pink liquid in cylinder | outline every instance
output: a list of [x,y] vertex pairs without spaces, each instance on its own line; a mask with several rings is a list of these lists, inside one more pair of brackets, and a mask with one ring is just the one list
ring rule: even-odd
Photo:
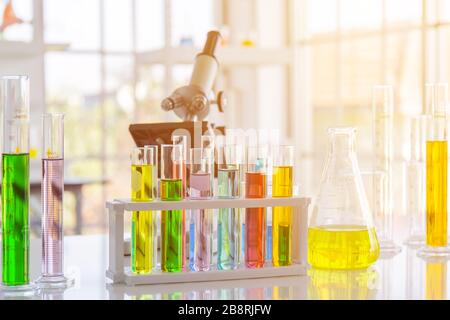
[[63,235],[63,198],[64,186],[63,181],[64,159],[42,159],[42,183],[41,187],[42,217],[42,270],[43,276],[63,276],[63,243],[62,239]]

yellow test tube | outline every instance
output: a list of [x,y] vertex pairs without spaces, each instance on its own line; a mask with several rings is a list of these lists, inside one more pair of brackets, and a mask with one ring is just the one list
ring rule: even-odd
[[[140,274],[151,273],[153,263],[153,219],[151,211],[133,211],[132,216],[131,256],[131,269],[133,273]],[[131,168],[131,195],[132,201],[153,201],[153,166],[155,165],[153,162],[153,149],[146,147],[141,148],[133,148],[131,156],[132,163]]]

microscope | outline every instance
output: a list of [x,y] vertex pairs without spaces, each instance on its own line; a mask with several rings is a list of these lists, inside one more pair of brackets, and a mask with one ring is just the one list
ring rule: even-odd
[[224,127],[215,127],[215,123],[210,123],[205,120],[210,113],[212,107],[216,106],[220,114],[223,113],[227,103],[226,97],[223,91],[214,93],[213,88],[219,68],[219,63],[215,55],[219,48],[222,39],[220,33],[216,31],[208,32],[206,41],[202,51],[196,57],[190,81],[188,85],[178,88],[169,96],[162,100],[161,107],[164,111],[174,112],[183,122],[174,122],[143,124],[133,124],[128,127],[137,146],[153,144],[159,145],[163,143],[171,143],[171,138],[175,131],[188,130],[191,138],[190,146],[198,146],[202,134],[209,131],[209,134],[218,133],[224,134]]

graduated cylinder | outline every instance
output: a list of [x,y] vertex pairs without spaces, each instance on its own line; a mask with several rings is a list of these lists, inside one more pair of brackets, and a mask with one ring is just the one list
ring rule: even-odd
[[426,91],[427,95],[428,111],[432,117],[426,145],[426,243],[432,255],[435,249],[435,253],[439,255],[443,254],[442,249],[449,253],[445,248],[447,244],[447,180],[448,152],[447,131],[448,99],[448,89],[447,84],[437,84],[435,85],[427,85]]
[[11,286],[21,286],[29,284],[29,79],[25,76],[9,76],[2,78],[2,86],[3,132],[2,177],[2,285]]
[[64,114],[43,114],[43,121],[42,167],[41,203],[42,209],[42,273],[41,282],[49,281],[64,280],[63,256],[63,206],[64,184]]

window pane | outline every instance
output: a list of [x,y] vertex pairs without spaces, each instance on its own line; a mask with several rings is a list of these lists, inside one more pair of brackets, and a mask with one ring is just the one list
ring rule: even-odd
[[342,30],[359,30],[357,31],[378,29],[381,27],[382,9],[382,1],[378,0],[340,0],[341,7],[340,14],[340,23]]
[[406,23],[417,24],[421,22],[422,14],[422,0],[397,0],[393,1],[385,1],[386,7],[386,20],[388,24],[395,25],[404,24]]
[[95,55],[79,54],[57,53],[47,53],[45,60],[46,84],[46,104],[49,111],[62,112],[66,114],[65,119],[65,154],[66,158],[75,157],[86,157],[100,154],[101,138],[100,118],[101,114],[100,85],[100,61],[99,57]]
[[[32,0],[23,0],[19,1],[13,1],[12,7],[17,17],[23,21],[22,23],[9,25],[2,33],[0,31],[0,40],[16,41],[21,41],[28,42],[32,41],[33,37],[33,28],[32,24],[33,16],[33,5]],[[7,2],[3,0],[0,4],[0,25],[4,24],[3,17],[3,13]]]
[[99,21],[100,16],[99,9],[99,0],[45,0],[44,7],[44,19],[45,23],[44,38],[46,42],[57,43],[70,43],[72,49],[100,49],[100,44]]
[[139,122],[143,123],[158,122],[166,121],[166,113],[160,107],[162,99],[165,97],[164,80],[165,82],[165,68],[161,65],[153,65],[151,66],[140,66],[136,90],[137,106],[135,115]]
[[141,51],[158,49],[164,47],[164,5],[163,0],[154,0],[150,1],[146,0],[137,0],[136,3],[137,25],[137,31],[136,35],[137,39],[137,50]]
[[189,1],[183,0],[172,0],[172,46],[178,46],[182,40],[186,42],[192,40],[193,44],[197,46],[201,46],[205,40],[207,32],[213,27],[213,1],[209,0],[193,0]]
[[109,156],[120,156],[127,157],[130,148],[133,144],[131,136],[128,132],[128,125],[132,122],[135,106],[133,86],[133,63],[132,56],[107,56],[105,61],[106,69],[105,87],[106,91],[104,108],[105,106],[106,136],[106,154]]
[[105,50],[126,51],[131,51],[133,46],[132,39],[132,26],[131,22],[132,16],[132,0],[104,0],[105,44]]
[[308,34],[312,35],[316,34],[327,33],[332,32],[336,30],[337,18],[337,0],[309,0],[307,4],[307,13],[305,17],[304,17],[307,21]]

